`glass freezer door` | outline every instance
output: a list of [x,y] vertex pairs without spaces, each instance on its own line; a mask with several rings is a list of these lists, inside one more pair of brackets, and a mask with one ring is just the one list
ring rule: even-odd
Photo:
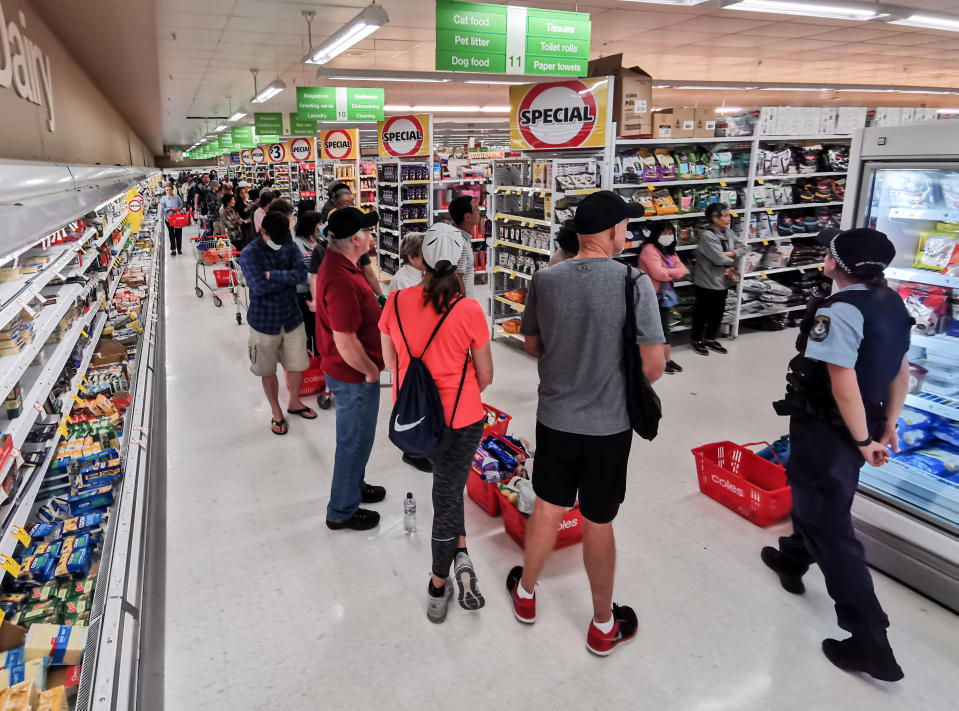
[[891,286],[899,292],[915,320],[908,357],[911,365],[910,391],[899,429],[902,452],[881,468],[863,467],[860,489],[953,534],[959,534],[959,163],[864,163],[856,226],[868,226],[887,234],[896,247],[896,258],[886,274]]

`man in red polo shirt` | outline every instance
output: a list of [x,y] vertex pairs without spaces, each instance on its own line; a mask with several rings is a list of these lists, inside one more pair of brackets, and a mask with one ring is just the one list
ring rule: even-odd
[[336,417],[336,448],[330,502],[327,509],[327,526],[331,529],[369,530],[379,525],[379,514],[359,507],[361,503],[377,503],[385,498],[385,488],[365,484],[365,469],[374,441],[380,396],[379,374],[384,368],[378,324],[381,312],[378,301],[356,261],[370,249],[371,229],[379,222],[376,212],[366,213],[353,206],[331,212],[327,230],[330,242],[316,277],[316,336],[327,384],[334,397]]

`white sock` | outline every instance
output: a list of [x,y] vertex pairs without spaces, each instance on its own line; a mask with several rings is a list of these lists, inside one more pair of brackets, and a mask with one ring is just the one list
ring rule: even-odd
[[594,619],[592,623],[598,630],[605,634],[610,633],[616,621],[612,615],[608,621],[602,623],[598,622]]
[[516,587],[517,595],[520,599],[524,599],[528,600],[534,598],[535,591],[532,593],[527,593],[520,580]]

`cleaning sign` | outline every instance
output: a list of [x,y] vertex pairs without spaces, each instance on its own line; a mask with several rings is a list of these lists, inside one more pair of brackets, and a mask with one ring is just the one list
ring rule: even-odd
[[334,129],[320,132],[320,158],[326,160],[351,160],[356,158],[357,154],[358,138],[356,129]]
[[431,142],[430,131],[432,118],[430,114],[420,114],[416,115],[394,116],[378,123],[378,154],[383,157],[400,157],[427,156],[431,155]]
[[510,87],[510,147],[515,150],[557,150],[577,148],[604,147],[607,128],[609,92],[607,78],[573,79],[557,82]]

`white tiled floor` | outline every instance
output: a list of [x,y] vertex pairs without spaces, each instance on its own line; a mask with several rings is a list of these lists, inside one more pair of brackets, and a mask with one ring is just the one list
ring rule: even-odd
[[[221,310],[193,294],[193,258],[167,258],[168,497],[165,677],[166,707],[175,710],[298,708],[414,708],[455,702],[458,708],[599,708],[714,711],[757,709],[955,709],[959,700],[959,624],[955,615],[876,572],[877,592],[892,620],[891,639],[907,675],[899,685],[885,685],[835,671],[818,651],[821,638],[840,634],[819,573],[809,574],[805,597],[789,596],[759,561],[758,551],[786,528],[757,529],[699,493],[690,449],[704,442],[772,440],[786,427],[769,406],[780,393],[795,332],[744,334],[725,357],[702,358],[683,348],[673,356],[688,370],[658,385],[666,409],[662,435],[652,444],[635,439],[627,500],[616,523],[619,555],[616,600],[634,606],[641,620],[638,640],[606,660],[594,658],[583,647],[591,604],[578,546],[554,553],[541,584],[537,624],[527,627],[514,622],[504,587],[504,576],[522,555],[501,524],[466,502],[470,548],[488,604],[479,614],[453,608],[445,625],[430,625],[425,616],[425,588],[429,570],[430,478],[402,464],[397,451],[381,434],[368,467],[368,480],[388,487],[380,530],[370,533],[330,532],[323,524],[333,458],[334,416],[330,410],[311,423],[295,418],[283,439],[269,433],[270,415],[258,381],[246,370],[246,327],[237,327],[227,304]],[[484,399],[513,414],[513,432],[527,437],[533,432],[537,381],[534,361],[510,345],[495,344],[495,380]],[[403,532],[401,499],[409,490],[418,498],[420,532],[411,537]],[[379,432],[385,432],[390,393],[383,389]]]

